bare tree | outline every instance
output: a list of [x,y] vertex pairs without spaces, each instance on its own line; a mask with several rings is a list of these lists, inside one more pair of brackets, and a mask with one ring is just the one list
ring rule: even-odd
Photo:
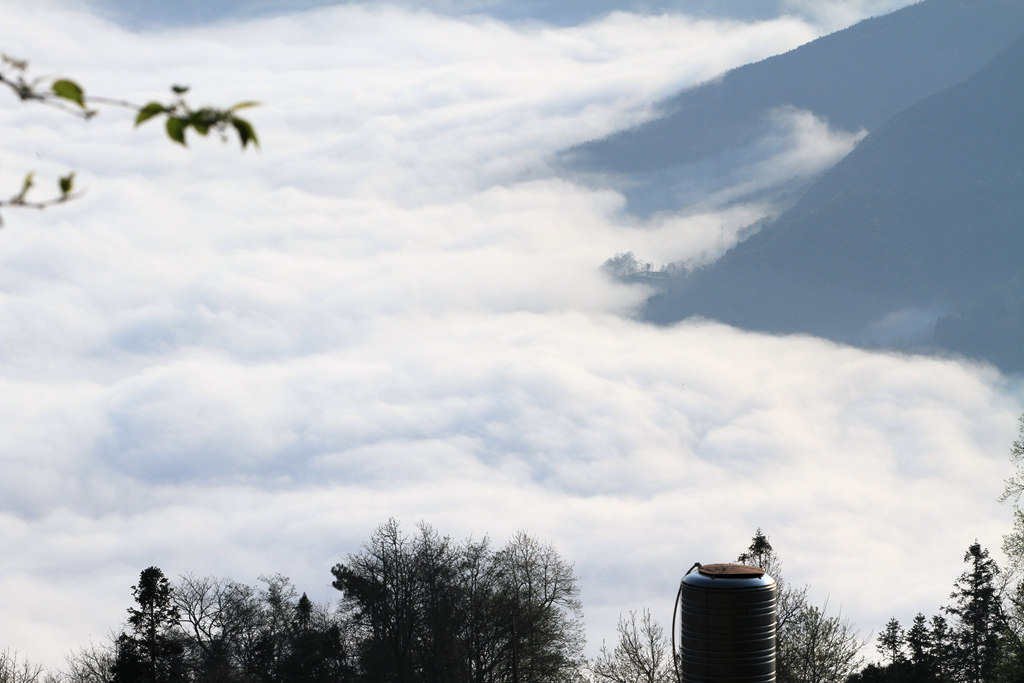
[[544,543],[521,531],[497,554],[496,561],[501,578],[504,613],[499,616],[508,630],[510,650],[506,675],[501,679],[517,683],[534,683],[569,680],[583,668],[584,660],[582,652],[585,640],[582,618],[582,608],[573,565],[563,560],[552,545]]
[[784,645],[778,656],[781,664],[779,668],[779,681],[789,681],[803,683],[841,683],[862,666],[863,661],[859,654],[866,643],[859,635],[859,631],[849,620],[840,613],[836,616],[827,616],[827,601],[822,607],[808,606],[801,610],[793,622]]
[[109,644],[98,646],[92,642],[65,657],[66,667],[63,674],[63,680],[69,683],[114,683],[113,667],[116,660],[115,637],[111,635]]
[[414,540],[403,533],[397,520],[391,519],[378,527],[359,553],[349,555],[346,562],[337,564],[332,570],[335,580],[332,585],[343,594],[342,601],[362,635],[361,660],[367,674],[385,680],[408,681],[414,678],[416,640],[422,618],[417,607],[418,584],[416,574]]
[[809,586],[794,587],[782,576],[782,563],[774,551],[769,538],[758,528],[747,551],[739,555],[738,562],[762,569],[776,581],[777,593],[777,630],[780,647],[784,644],[792,624],[796,618],[808,605],[807,593]]
[[186,573],[175,587],[173,599],[179,611],[182,630],[188,634],[190,668],[209,676],[225,678],[228,671],[246,670],[251,671],[258,667],[252,660],[254,652],[259,649],[261,634],[261,604],[255,588],[226,579],[213,577],[197,577]]
[[500,601],[500,577],[489,541],[486,537],[479,541],[467,540],[461,549],[461,559],[459,569],[459,605],[460,625],[459,634],[466,659],[468,678],[472,683],[487,683],[494,680],[505,645],[505,630],[495,617]]
[[644,608],[638,624],[636,611],[630,611],[628,618],[620,616],[617,627],[618,642],[613,650],[609,650],[606,643],[602,643],[598,656],[591,662],[589,669],[595,681],[606,683],[674,683],[675,678],[668,643],[661,625],[652,619],[649,609]]
[[583,629],[579,592],[572,564],[564,561],[553,547],[521,532],[495,553],[486,540],[459,544],[422,523],[415,536],[405,536],[394,519],[379,527],[362,550],[333,568],[334,586],[343,592],[342,602],[358,636],[361,667],[366,679],[402,681],[458,680],[479,683],[539,683],[571,681],[582,668]]
[[46,683],[55,679],[50,676],[46,675],[42,666],[31,662],[16,651],[5,650],[0,653],[0,683]]
[[761,568],[777,582],[777,680],[781,683],[836,683],[843,681],[859,667],[862,661],[859,654],[866,642],[860,638],[858,630],[844,616],[827,616],[827,602],[820,608],[810,604],[807,595],[809,586],[793,587],[782,577],[782,565],[767,536],[758,527],[748,549],[737,558],[739,562]]

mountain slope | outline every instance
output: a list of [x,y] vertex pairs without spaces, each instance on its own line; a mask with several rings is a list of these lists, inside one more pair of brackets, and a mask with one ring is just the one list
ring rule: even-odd
[[661,104],[661,118],[566,151],[564,158],[567,169],[585,173],[629,174],[645,183],[644,174],[692,162],[752,143],[767,131],[772,111],[784,106],[810,111],[845,131],[871,130],[915,101],[967,78],[1009,44],[1024,28],[1024,4],[1018,0],[927,0],[884,16],[870,19],[780,55],[726,72],[722,78],[683,92]]
[[[1015,352],[989,338],[1020,335],[1023,328],[1006,321],[1022,304],[1024,261],[1024,36],[1020,37],[974,76],[903,111],[867,137],[859,146],[811,187],[798,204],[765,229],[733,248],[722,259],[649,301],[643,314],[647,319],[665,324],[696,313],[747,328],[780,332],[807,332],[851,342],[884,344],[911,341],[943,347],[992,360],[1005,369],[1024,369],[1024,343]],[[971,326],[985,320],[1002,328],[988,333]],[[899,326],[916,322],[916,329]]]

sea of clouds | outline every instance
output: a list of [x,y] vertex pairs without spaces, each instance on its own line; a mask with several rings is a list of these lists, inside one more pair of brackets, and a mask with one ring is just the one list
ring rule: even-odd
[[281,572],[317,600],[334,600],[329,571],[390,516],[412,528],[421,519],[456,537],[490,535],[498,544],[522,528],[555,545],[580,576],[591,651],[612,634],[619,612],[646,606],[667,622],[678,579],[693,562],[732,561],[762,526],[783,558],[787,577],[870,632],[895,616],[935,612],[959,573],[963,550],[976,538],[995,551],[1011,514],[998,502],[1024,385],[988,367],[957,361],[856,350],[813,338],[757,335],[702,320],[656,329],[630,317],[649,291],[609,281],[599,269],[606,257],[628,250],[659,261],[705,261],[729,246],[744,227],[774,210],[742,198],[779,175],[822,170],[858,140],[802,112],[784,112],[766,152],[696,210],[641,220],[623,213],[624,197],[557,178],[547,162],[560,149],[642,120],[658,99],[734,66],[787,50],[832,27],[794,15],[757,23],[620,12],[564,28],[377,5],[346,5],[269,18],[133,33],[57,2],[28,9],[7,6],[0,34],[2,52],[30,60],[35,73],[74,76],[91,92],[142,100],[167,97],[170,83],[190,84],[195,102],[261,101],[250,114],[263,143],[258,153],[191,137],[188,151],[166,142],[157,122],[132,130],[130,114],[109,108],[89,123],[0,94],[0,188],[13,195],[25,171],[36,170],[40,190],[74,168],[83,197],[45,212],[6,209],[0,240],[0,630],[0,645],[56,666],[65,652],[120,626],[140,569],[156,564],[168,574],[217,574],[255,584],[259,575]]

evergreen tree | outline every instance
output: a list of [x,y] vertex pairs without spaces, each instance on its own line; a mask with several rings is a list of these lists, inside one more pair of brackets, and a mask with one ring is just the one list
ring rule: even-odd
[[904,659],[903,648],[906,638],[903,630],[898,620],[894,616],[887,623],[885,627],[878,637],[878,641],[876,646],[879,652],[887,659],[890,664],[896,664]]
[[141,571],[138,585],[131,588],[137,606],[128,608],[128,622],[131,627],[131,633],[122,632],[117,641],[117,653],[113,671],[115,683],[174,683],[185,680],[183,658],[184,647],[180,635],[177,631],[179,616],[178,608],[172,600],[172,589],[168,580],[159,568],[153,566]]
[[963,680],[973,683],[987,683],[991,680],[999,655],[1000,635],[1003,623],[1001,605],[995,581],[999,573],[997,565],[989,556],[989,552],[976,541],[965,552],[964,561],[970,566],[959,578],[951,595],[953,604],[945,608],[947,613],[957,618],[953,633],[957,654],[956,661]]
[[763,533],[762,529],[758,527],[746,552],[739,554],[737,562],[762,569],[771,576],[780,573],[781,565],[767,536]]
[[[874,663],[870,663],[859,671],[851,675],[847,678],[846,683],[897,683],[896,678],[896,673],[891,665],[884,666]],[[901,681],[898,683],[905,683]]]
[[909,655],[910,666],[914,681],[934,681],[938,670],[932,654],[933,646],[933,637],[927,619],[923,613],[919,612],[915,615],[913,623],[906,633],[905,640]]
[[317,608],[304,592],[295,605],[291,630],[286,650],[280,659],[276,680],[282,683],[339,683],[351,679],[353,673],[351,669],[341,624],[324,611]]
[[931,643],[928,651],[928,660],[934,669],[934,673],[939,681],[953,681],[958,671],[958,654],[957,645],[954,640],[954,634],[947,621],[940,613],[931,617],[930,639]]

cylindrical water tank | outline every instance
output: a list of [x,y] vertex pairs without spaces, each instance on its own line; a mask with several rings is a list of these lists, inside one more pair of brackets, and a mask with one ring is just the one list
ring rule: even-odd
[[703,566],[685,576],[680,589],[681,638],[679,651],[681,679],[683,683],[771,683],[775,682],[776,634],[776,583],[762,569],[736,564],[713,564]]

